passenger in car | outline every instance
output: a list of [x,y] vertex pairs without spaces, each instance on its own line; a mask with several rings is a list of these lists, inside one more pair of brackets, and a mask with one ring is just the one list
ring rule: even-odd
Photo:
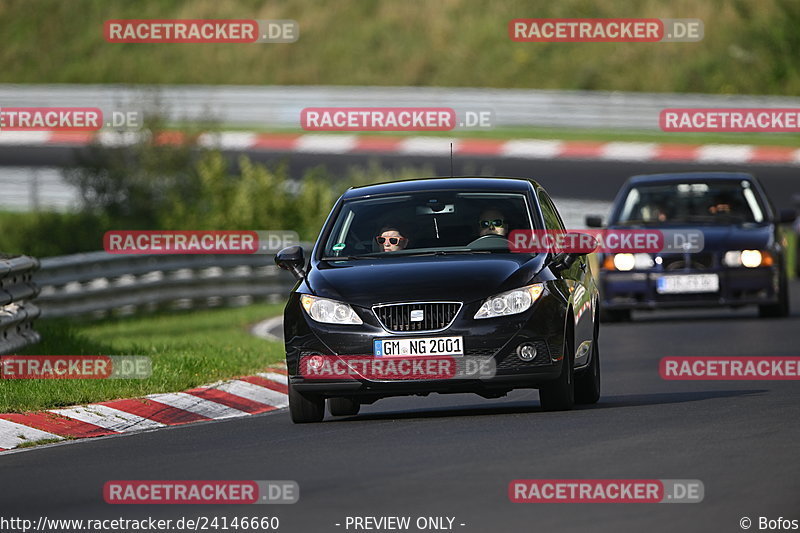
[[640,211],[641,213],[641,220],[645,222],[666,222],[668,218],[666,210],[662,205],[655,203],[651,203],[643,206]]
[[386,226],[381,229],[379,235],[375,237],[377,244],[381,247],[383,252],[389,252],[398,251],[404,249],[408,246],[408,238],[404,236],[398,228],[391,226]]

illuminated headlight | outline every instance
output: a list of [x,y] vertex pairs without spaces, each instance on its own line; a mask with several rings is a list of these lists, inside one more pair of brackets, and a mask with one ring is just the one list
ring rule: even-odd
[[509,291],[493,296],[485,300],[473,318],[477,319],[490,318],[494,317],[511,315],[521,313],[530,308],[538,299],[544,291],[544,283],[538,283]]
[[749,268],[753,268],[758,267],[761,263],[762,258],[762,254],[757,250],[744,250],[741,254],[741,261],[742,265]]
[[727,251],[723,258],[723,263],[729,267],[734,267],[743,266],[749,268],[755,268],[761,266],[768,266],[772,264],[772,257],[769,253],[756,250],[744,250],[742,251]]
[[634,254],[626,253],[619,253],[614,255],[613,264],[616,269],[620,271],[629,271],[635,269],[648,269],[654,267],[654,260],[648,253],[638,253]]
[[310,317],[317,322],[337,324],[362,324],[363,322],[349,305],[338,301],[307,295],[301,295],[301,304]]

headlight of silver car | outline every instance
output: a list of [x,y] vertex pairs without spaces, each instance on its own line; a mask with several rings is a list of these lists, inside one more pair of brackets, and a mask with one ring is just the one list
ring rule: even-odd
[[505,292],[486,299],[474,317],[476,319],[480,319],[511,315],[521,313],[528,309],[537,301],[544,291],[544,283],[537,283],[535,284]]
[[336,324],[362,324],[363,322],[354,311],[350,305],[333,300],[309,295],[302,295],[300,299],[303,307],[310,317],[317,322]]

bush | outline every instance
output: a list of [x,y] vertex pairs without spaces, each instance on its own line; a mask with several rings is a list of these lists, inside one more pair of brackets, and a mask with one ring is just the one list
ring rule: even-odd
[[267,165],[254,162],[244,155],[233,164],[219,151],[201,147],[197,143],[199,132],[185,132],[178,144],[161,142],[165,133],[158,118],[150,117],[141,138],[133,145],[117,147],[94,145],[82,162],[83,166],[65,171],[66,180],[79,189],[82,210],[78,213],[59,213],[55,212],[0,214],[0,252],[23,253],[40,257],[101,250],[103,234],[109,230],[295,230],[302,240],[314,240],[337,197],[349,186],[430,175],[430,169],[401,168],[396,172],[384,169],[374,160],[366,167],[351,167],[344,177],[335,177],[322,166],[308,170],[299,180],[291,179],[286,163]]

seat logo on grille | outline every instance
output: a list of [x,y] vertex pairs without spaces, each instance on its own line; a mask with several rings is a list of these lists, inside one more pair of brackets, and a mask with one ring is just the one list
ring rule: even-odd
[[410,315],[410,320],[413,322],[418,322],[423,321],[424,317],[424,310],[411,310]]

